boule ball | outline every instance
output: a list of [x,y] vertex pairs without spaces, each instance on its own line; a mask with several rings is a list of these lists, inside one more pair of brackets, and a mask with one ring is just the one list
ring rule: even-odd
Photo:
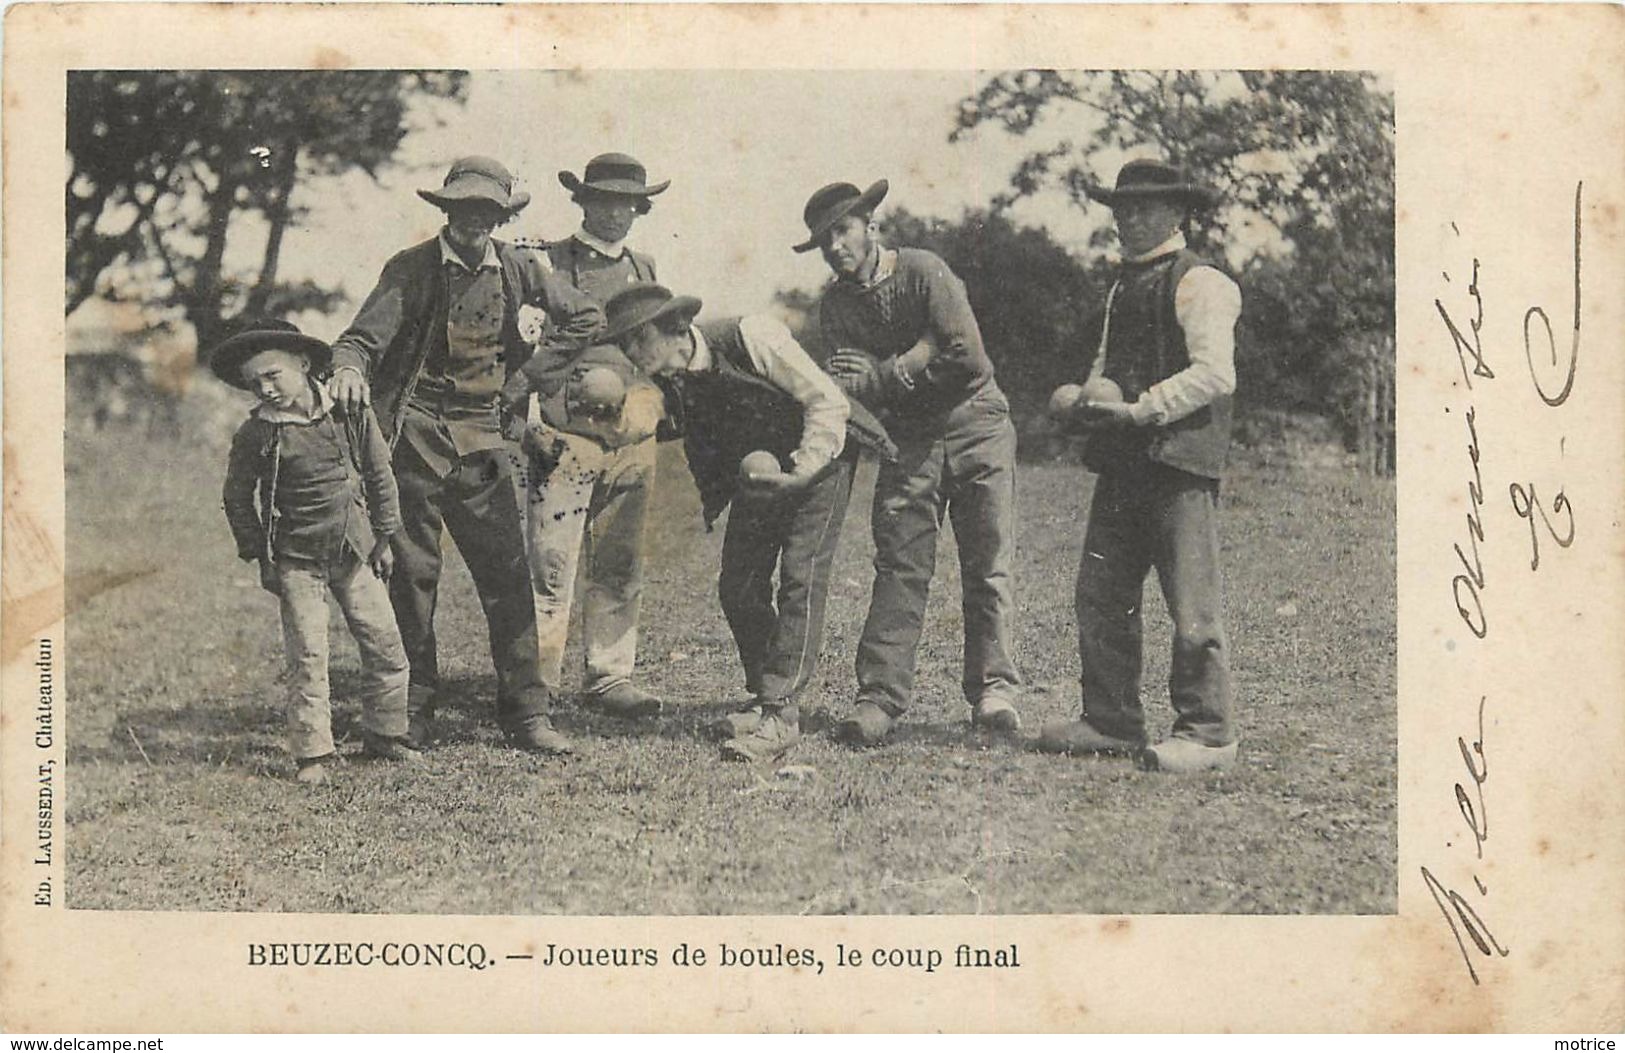
[[778,458],[772,453],[762,450],[756,450],[746,455],[740,462],[740,473],[743,478],[751,480],[778,473],[781,468]]
[[618,408],[624,399],[626,392],[625,384],[613,369],[600,366],[590,368],[582,373],[577,383],[576,401],[589,410],[602,412]]
[[1097,376],[1088,380],[1081,389],[1082,402],[1086,405],[1100,403],[1119,403],[1123,401],[1123,392],[1117,383],[1104,376]]
[[1048,412],[1050,416],[1061,417],[1070,412],[1079,402],[1083,396],[1083,386],[1068,383],[1060,386],[1051,395],[1048,405]]

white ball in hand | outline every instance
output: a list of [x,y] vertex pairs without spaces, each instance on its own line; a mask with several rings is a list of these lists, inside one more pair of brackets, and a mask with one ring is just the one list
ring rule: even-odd
[[1076,384],[1066,384],[1057,388],[1051,395],[1048,405],[1048,412],[1051,417],[1062,417],[1069,413],[1079,402],[1083,396],[1083,387]]
[[756,450],[746,455],[740,462],[740,475],[748,481],[778,473],[781,469],[780,463],[777,457],[768,451]]
[[1099,376],[1090,379],[1081,389],[1083,404],[1105,403],[1110,402],[1115,403],[1124,401],[1122,391],[1118,384],[1105,376]]

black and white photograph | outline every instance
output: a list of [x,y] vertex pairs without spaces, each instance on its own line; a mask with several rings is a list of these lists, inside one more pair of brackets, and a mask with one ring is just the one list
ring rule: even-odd
[[76,715],[66,757],[77,775],[65,896],[70,908],[544,914],[1385,913],[1395,909],[1394,97],[1386,77],[1359,71],[1024,70],[977,73],[75,70],[67,82],[67,542]]
[[1585,5],[15,4],[3,35],[3,531],[0,546],[0,1029],[52,1037],[105,1032],[159,1042],[170,1034],[911,1033],[1617,1032],[1625,925],[1621,805],[1625,456],[1622,444],[1625,36],[1612,9]]

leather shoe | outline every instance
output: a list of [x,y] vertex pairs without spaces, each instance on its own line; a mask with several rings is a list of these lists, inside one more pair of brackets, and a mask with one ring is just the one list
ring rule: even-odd
[[775,760],[793,748],[800,740],[799,715],[797,707],[791,705],[779,707],[764,706],[756,727],[749,733],[732,738],[721,746],[722,759],[749,762],[763,762]]
[[980,700],[974,705],[971,721],[974,726],[1001,733],[1013,733],[1019,731],[1021,724],[1020,715],[1012,703],[1005,699],[991,695]]
[[885,710],[875,703],[866,700],[858,703],[851,713],[834,727],[833,736],[837,741],[856,746],[872,746],[880,744],[889,733],[894,723],[894,718]]
[[1186,773],[1227,768],[1235,761],[1239,745],[1234,742],[1220,746],[1207,745],[1187,738],[1172,738],[1144,749],[1140,757],[1140,765],[1144,770]]
[[320,785],[326,782],[330,763],[336,758],[330,753],[319,757],[298,759],[294,780],[302,784],[311,786]]
[[510,745],[525,751],[553,755],[566,755],[574,752],[574,745],[553,727],[547,715],[534,715],[504,729],[504,733]]
[[416,748],[412,747],[405,736],[397,737],[382,735],[365,729],[362,734],[363,747],[362,752],[364,756],[375,759],[413,764],[422,763],[423,758]]
[[1107,755],[1136,756],[1144,749],[1144,741],[1119,738],[1102,733],[1082,719],[1076,721],[1053,723],[1044,727],[1038,740],[1037,747],[1042,752],[1076,755],[1102,754]]
[[432,740],[433,715],[436,701],[434,688],[411,683],[408,688],[408,727],[405,738],[407,744],[416,750],[424,750]]
[[583,700],[587,708],[605,715],[623,719],[643,719],[658,716],[662,709],[662,702],[660,698],[637,687],[629,682],[622,682],[604,691],[589,693]]
[[432,740],[432,719],[428,713],[413,713],[408,715],[408,727],[404,739],[405,743],[414,750],[421,751],[427,748]]
[[725,741],[749,735],[761,724],[763,717],[763,705],[753,700],[714,720],[708,727],[714,738]]

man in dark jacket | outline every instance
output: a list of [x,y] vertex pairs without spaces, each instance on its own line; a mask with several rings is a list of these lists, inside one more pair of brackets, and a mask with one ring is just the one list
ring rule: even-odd
[[856,659],[857,704],[834,733],[852,745],[878,745],[912,699],[916,659],[943,513],[951,520],[961,568],[964,645],[962,688],[976,726],[1009,733],[1020,727],[1016,702],[1021,682],[1012,655],[1013,594],[1011,572],[1015,535],[1015,430],[962,283],[939,257],[920,249],[891,249],[880,243],[873,212],[888,190],[883,179],[862,192],[854,184],[834,183],[812,194],[803,212],[810,236],[795,251],[819,250],[835,276],[818,305],[824,336],[834,351],[827,366],[847,395],[881,415],[899,451],[896,463],[882,465],[876,481],[871,523],[876,550],[874,588]]
[[352,324],[333,345],[332,395],[344,406],[372,403],[393,451],[393,466],[401,494],[403,529],[395,541],[399,564],[391,582],[391,598],[410,662],[409,735],[418,744],[427,740],[440,682],[433,620],[441,567],[441,532],[448,529],[470,570],[486,617],[496,674],[498,721],[511,744],[537,752],[568,753],[571,745],[551,727],[548,694],[540,676],[536,624],[510,452],[501,425],[500,393],[505,380],[529,358],[532,348],[521,332],[521,308],[541,309],[547,316],[543,347],[585,344],[602,325],[602,310],[551,270],[544,258],[493,239],[491,233],[530,201],[500,162],[472,156],[453,163],[441,189],[418,192],[447,215],[441,234],[392,257]]
[[798,700],[815,669],[821,644],[829,581],[860,445],[890,459],[896,453],[882,426],[861,407],[854,407],[801,347],[783,323],[765,314],[691,323],[701,301],[649,284],[630,287],[609,300],[607,338],[618,340],[628,358],[667,387],[670,431],[681,434],[708,528],[732,504],[722,548],[718,593],[741,659],[750,701],[719,723],[725,760],[773,761],[793,747],[800,737]]
[[[1230,276],[1189,250],[1181,229],[1194,209],[1212,207],[1215,195],[1172,166],[1142,159],[1122,166],[1115,188],[1089,187],[1088,194],[1112,208],[1125,259],[1108,294],[1103,332],[1090,379],[1104,378],[1116,384],[1121,396],[1069,405],[1064,397],[1051,404],[1057,417],[1093,429],[1085,460],[1097,474],[1076,588],[1083,710],[1078,720],[1045,728],[1039,746],[1051,752],[1134,755],[1147,769],[1184,772],[1226,767],[1236,758],[1227,638],[1223,627],[1217,522],[1219,485],[1230,442],[1230,404],[1235,385],[1234,331],[1241,307],[1240,290]],[[1149,747],[1139,690],[1142,656],[1142,596],[1146,575],[1154,566],[1174,625],[1170,694],[1176,716],[1170,738]]]

